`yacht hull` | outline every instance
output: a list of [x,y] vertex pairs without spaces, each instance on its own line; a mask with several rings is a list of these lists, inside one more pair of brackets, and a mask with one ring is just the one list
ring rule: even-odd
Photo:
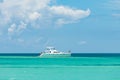
[[41,54],[40,57],[43,58],[58,58],[61,57],[59,58],[64,57],[71,57],[71,54]]

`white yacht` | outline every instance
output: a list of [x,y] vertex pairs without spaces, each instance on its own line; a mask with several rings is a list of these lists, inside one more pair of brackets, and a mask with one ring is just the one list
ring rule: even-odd
[[70,51],[66,52],[61,52],[57,50],[53,47],[47,47],[45,51],[43,52],[41,52],[40,57],[70,57],[71,56],[71,52]]

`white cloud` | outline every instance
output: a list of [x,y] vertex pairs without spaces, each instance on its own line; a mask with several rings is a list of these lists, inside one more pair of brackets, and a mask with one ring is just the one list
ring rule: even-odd
[[19,34],[26,29],[26,25],[28,25],[23,22],[20,22],[20,24],[17,24],[13,23],[8,29],[8,35],[11,36],[18,34]]
[[73,23],[77,21],[82,19],[83,18],[88,17],[90,14],[90,10],[88,9],[89,10],[74,9],[69,7],[63,6],[54,6],[54,4],[50,5],[48,4],[50,4],[52,0],[4,0],[4,1],[0,3],[0,25],[5,26],[3,27],[8,27],[8,33],[11,34],[11,33],[14,34],[18,33],[30,27],[34,27],[32,28],[39,27],[43,27],[47,25],[48,26],[61,25],[66,24]]
[[15,32],[16,28],[16,24],[12,24],[8,29],[8,34],[11,34]]
[[67,22],[63,19],[58,19],[56,22],[57,25],[67,24],[69,22]]
[[50,11],[52,14],[57,16],[58,17],[60,18],[56,20],[56,24],[59,25],[67,24],[72,23],[74,23],[76,21],[89,16],[91,12],[88,8],[86,11],[84,10],[73,9],[68,7],[62,6],[52,6],[51,8],[50,6]]
[[16,0],[4,0],[3,3],[0,4],[0,17],[2,17],[0,20],[1,24],[5,23],[3,24],[5,25],[9,23],[13,24],[17,18],[18,21],[23,21],[27,23],[32,19],[33,21],[33,19],[35,20],[40,16],[40,12],[42,9],[46,9],[46,8],[48,5],[50,1],[51,0],[18,0],[20,1]]
[[24,31],[22,30],[26,29],[27,24],[23,23],[25,22],[20,22],[20,25],[18,25],[17,32]]
[[29,17],[31,20],[36,20],[42,16],[41,14],[37,12],[34,12],[30,14]]
[[90,15],[90,10],[89,9],[85,11],[84,10],[80,10],[74,9],[68,7],[62,6],[54,6],[50,7],[51,12],[54,14],[67,17],[69,18],[69,17],[75,20],[78,19],[80,19],[86,17]]

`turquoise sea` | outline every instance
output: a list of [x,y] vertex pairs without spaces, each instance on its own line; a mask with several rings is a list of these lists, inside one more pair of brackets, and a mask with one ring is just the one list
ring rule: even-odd
[[104,56],[101,57],[97,56],[98,57],[92,56],[88,57],[88,56],[77,57],[75,56],[67,58],[41,58],[37,56],[0,56],[0,80],[120,80],[120,57],[118,56],[115,57],[115,56],[112,57],[111,55],[110,57]]

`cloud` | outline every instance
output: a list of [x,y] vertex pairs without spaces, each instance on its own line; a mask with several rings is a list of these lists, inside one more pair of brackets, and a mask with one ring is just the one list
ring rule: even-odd
[[89,9],[85,10],[70,8],[72,7],[60,6],[61,5],[54,6],[54,4],[51,4],[52,0],[3,0],[0,4],[0,25],[3,26],[8,29],[8,34],[11,35],[12,34],[16,35],[16,33],[21,33],[26,29],[30,27],[33,28],[37,28],[41,27],[52,26],[57,25],[58,26],[66,24],[74,23],[81,19],[89,16],[91,12]]
[[82,10],[74,9],[68,7],[62,6],[54,6],[50,7],[50,12],[52,12],[52,14],[57,16],[58,17],[60,18],[56,20],[56,24],[60,25],[65,24],[74,23],[74,21],[76,21],[80,19],[84,18],[90,15],[91,12],[88,8],[86,11]]
[[90,10],[89,9],[85,11],[83,10],[72,9],[68,7],[62,6],[54,6],[50,7],[51,12],[56,15],[62,16],[76,20],[82,18],[86,17],[90,15]]
[[15,32],[16,28],[16,24],[12,24],[8,29],[8,34],[11,34]]
[[41,14],[37,12],[34,12],[29,15],[30,20],[38,20],[36,19],[40,18]]
[[20,22],[20,24],[16,24],[14,23],[11,25],[10,26],[8,29],[8,34],[9,36],[13,36],[17,34],[19,34],[26,29],[27,26],[28,25],[23,22]]
[[23,23],[25,22],[20,22],[20,24],[18,26],[17,32],[24,31],[22,30],[26,29],[27,24]]

